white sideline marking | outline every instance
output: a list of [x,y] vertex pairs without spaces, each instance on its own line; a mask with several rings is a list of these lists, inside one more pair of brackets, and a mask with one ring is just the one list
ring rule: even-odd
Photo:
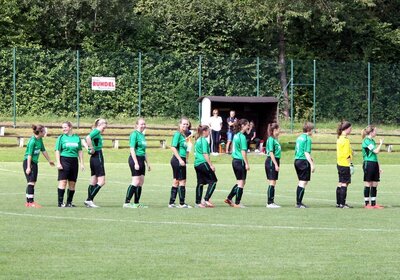
[[62,220],[80,220],[89,221],[112,222],[131,223],[138,224],[161,225],[183,225],[203,227],[236,228],[263,229],[262,230],[268,229],[287,230],[303,230],[307,231],[311,230],[330,231],[350,231],[373,232],[385,232],[389,233],[400,232],[400,229],[393,229],[371,228],[342,228],[320,227],[311,227],[289,226],[266,226],[262,225],[240,224],[227,224],[205,223],[181,222],[157,221],[148,221],[115,219],[105,218],[82,218],[76,217],[54,216],[21,213],[17,213],[0,211],[0,214],[4,216],[19,216],[36,218],[40,218]]

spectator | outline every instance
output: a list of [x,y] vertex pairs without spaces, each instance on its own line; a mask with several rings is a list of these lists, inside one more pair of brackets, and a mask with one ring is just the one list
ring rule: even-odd
[[259,152],[258,148],[260,143],[260,139],[258,137],[257,139],[256,129],[253,121],[250,121],[248,129],[246,133],[246,138],[247,142],[248,152],[250,152],[250,144],[254,144],[256,145],[255,152],[257,153]]
[[237,122],[237,118],[235,116],[235,111],[233,110],[230,111],[230,115],[227,119],[228,128],[227,131],[227,137],[226,152],[227,154],[230,153],[230,148],[233,137],[233,128],[236,122]]
[[220,138],[220,134],[222,127],[222,123],[223,123],[222,119],[218,114],[218,110],[214,109],[212,113],[212,115],[209,120],[209,125],[211,129],[211,151],[213,155],[218,155],[218,154],[219,148],[218,150]]

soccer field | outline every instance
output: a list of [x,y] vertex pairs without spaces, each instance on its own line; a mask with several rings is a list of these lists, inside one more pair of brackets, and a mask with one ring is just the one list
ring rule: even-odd
[[[147,173],[141,200],[149,209],[122,209],[125,193],[130,181],[130,173],[127,163],[106,163],[107,183],[96,198],[96,203],[102,208],[90,209],[84,207],[90,170],[80,173],[74,202],[78,207],[74,209],[57,208],[57,192],[56,169],[49,167],[41,157],[39,177],[35,195],[37,201],[44,206],[40,209],[28,209],[24,207],[26,185],[21,162],[0,162],[0,241],[0,279],[283,279],[397,279],[400,272],[398,263],[400,228],[399,210],[398,165],[383,165],[384,172],[378,194],[378,202],[386,207],[382,210],[363,209],[363,190],[361,166],[356,166],[357,170],[348,194],[348,203],[354,205],[355,209],[338,209],[334,208],[337,173],[335,164],[318,165],[305,194],[304,201],[310,209],[294,209],[297,179],[291,162],[283,163],[274,200],[281,205],[282,209],[266,209],[266,185],[262,157],[250,158],[251,167],[242,201],[248,208],[236,209],[224,205],[223,201],[235,181],[228,158],[215,166],[219,181],[212,200],[218,206],[213,209],[167,209],[171,180],[171,170],[169,164],[153,163],[151,172]],[[193,206],[195,193],[195,177],[193,166],[188,165],[187,202]]]

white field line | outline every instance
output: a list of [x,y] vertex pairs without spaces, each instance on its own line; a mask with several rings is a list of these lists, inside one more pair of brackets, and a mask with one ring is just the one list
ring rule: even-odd
[[315,227],[287,226],[274,226],[243,224],[230,224],[208,223],[181,222],[165,221],[148,221],[116,219],[106,218],[90,218],[74,217],[56,216],[33,214],[20,213],[8,212],[0,211],[0,215],[5,216],[16,216],[34,218],[48,219],[61,220],[92,221],[99,222],[108,222],[141,224],[154,225],[170,225],[177,226],[175,225],[189,226],[204,227],[227,228],[238,228],[257,229],[264,230],[268,229],[283,230],[294,230],[313,231],[317,230],[324,231],[349,231],[372,232],[378,232],[393,233],[400,232],[400,229],[374,228],[362,228],[320,227]]

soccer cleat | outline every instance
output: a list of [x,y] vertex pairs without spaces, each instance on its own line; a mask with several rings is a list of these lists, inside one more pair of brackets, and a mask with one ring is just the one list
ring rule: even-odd
[[140,203],[133,203],[131,208],[148,208],[148,206]]
[[343,205],[346,206],[348,208],[354,208],[354,207],[348,204]]
[[65,206],[65,204],[63,203],[58,203],[58,207],[60,208],[64,208]]
[[247,207],[242,204],[233,204],[233,206],[231,207],[238,208],[245,208]]
[[124,203],[122,207],[125,208],[134,208],[133,205],[133,203]]
[[68,203],[64,206],[68,208],[73,208],[77,206],[71,203]]
[[41,208],[43,207],[39,204],[35,202],[31,202],[27,207],[34,208]]
[[280,208],[282,207],[274,203],[269,203],[271,204],[267,204],[266,207],[269,208],[273,209],[274,208]]
[[301,208],[301,209],[305,208],[309,208],[307,206],[302,203],[298,204],[297,203],[295,207],[297,208]]
[[344,204],[345,205],[340,204],[338,208],[345,209],[354,208],[349,206],[350,205]]
[[373,206],[373,209],[384,209],[384,207],[378,204],[377,204]]
[[96,208],[100,207],[96,205],[92,202],[94,201],[88,200],[86,201],[84,201],[84,205],[85,203],[86,207],[91,208]]
[[233,207],[234,203],[231,199],[226,198],[224,201],[224,203],[228,204],[229,206]]
[[176,208],[177,207],[176,204],[170,204],[169,203],[168,208]]
[[365,205],[364,208],[367,209],[374,209],[374,206],[373,206],[369,204],[367,205]]
[[182,204],[180,204],[176,207],[179,208],[192,208],[192,206],[185,204],[180,205]]
[[210,201],[204,201],[204,203],[205,207],[209,208],[213,208],[216,206]]
[[30,202],[25,202],[25,207],[30,207]]
[[195,204],[195,208],[205,208],[207,207],[203,204],[202,203],[198,204]]

